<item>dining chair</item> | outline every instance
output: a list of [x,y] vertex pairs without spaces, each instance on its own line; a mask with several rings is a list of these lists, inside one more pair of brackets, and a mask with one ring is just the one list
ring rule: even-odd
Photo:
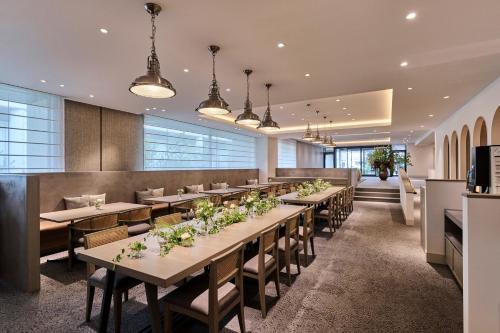
[[330,231],[331,234],[336,231],[336,228],[334,222],[334,211],[335,207],[334,200],[334,196],[330,196],[332,197],[329,197],[326,209],[323,209],[318,212],[315,213],[314,218],[317,219],[322,220],[326,220],[328,224]]
[[259,296],[262,318],[266,318],[266,307],[265,292],[266,278],[273,274],[278,299],[280,297],[279,278],[278,247],[279,225],[276,225],[261,232],[259,238],[259,253],[243,264],[243,276],[257,280],[259,288]]
[[203,274],[193,278],[183,285],[166,295],[165,299],[166,303],[165,308],[165,333],[173,332],[173,313],[180,313],[200,321],[208,325],[210,333],[214,333],[219,331],[219,323],[232,309],[237,308],[240,331],[245,333],[243,282],[243,243],[240,244],[210,261],[210,269],[208,274]]
[[[121,325],[122,294],[126,302],[128,299],[128,290],[140,284],[141,281],[117,273],[115,278],[115,282],[113,288],[113,292],[115,332],[120,332]],[[87,292],[86,313],[85,320],[89,323],[91,316],[94,295],[96,287],[104,290],[107,277],[107,272],[105,268],[98,268],[93,264],[87,263]],[[120,226],[92,233],[84,236],[84,245],[85,249],[89,249],[124,239],[128,238],[128,230],[127,226]]]
[[287,194],[287,193],[286,189],[281,189],[279,192],[279,196],[281,196]]
[[278,243],[278,247],[279,251],[283,254],[285,263],[286,270],[288,277],[288,285],[291,286],[291,256],[293,252],[295,255],[295,261],[298,273],[299,275],[301,272],[300,268],[299,251],[299,234],[300,216],[296,214],[296,216],[289,218],[286,223],[285,230],[285,235],[279,238]]
[[312,255],[315,256],[314,241],[314,221],[313,216],[314,206],[312,206],[307,208],[304,212],[303,219],[303,225],[299,227],[299,238],[302,242],[305,258],[305,265],[308,266],[308,244],[310,242]]
[[165,225],[165,226],[174,225],[178,224],[182,222],[182,214],[180,213],[172,213],[174,214],[170,214],[158,217],[154,220],[154,224],[158,226]]
[[348,200],[348,196],[349,198],[348,192],[348,188],[344,188],[342,191],[342,211],[344,219],[344,220],[347,219],[348,215],[348,205],[349,207]]
[[333,196],[334,200],[334,219],[337,228],[341,226],[342,224],[342,203],[341,199],[342,195],[341,192],[338,192]]
[[211,195],[209,198],[210,202],[211,202],[217,207],[222,205],[222,196],[218,195]]
[[173,212],[176,213],[181,213],[181,216],[183,220],[191,220],[195,217],[196,205],[194,200],[190,200],[173,206]]
[[289,189],[290,192],[289,193],[295,192],[296,191],[296,187],[294,186],[290,186]]
[[146,233],[152,228],[151,215],[152,211],[152,207],[146,207],[118,214],[118,223],[121,225],[126,225],[128,228],[128,232],[129,236],[133,236],[141,234]]
[[68,267],[70,271],[73,266],[73,260],[75,255],[74,251],[75,247],[79,247],[84,245],[84,236],[91,233],[108,229],[113,228],[118,226],[118,214],[111,214],[107,215],[103,215],[99,216],[76,221],[68,226]]
[[354,194],[354,187],[352,184],[349,188],[349,213],[351,213],[352,212],[354,207],[353,208]]

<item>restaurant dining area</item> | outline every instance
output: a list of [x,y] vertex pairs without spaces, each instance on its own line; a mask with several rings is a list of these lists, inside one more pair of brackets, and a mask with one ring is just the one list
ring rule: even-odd
[[4,0],[0,6],[0,332],[226,332],[499,332],[500,226],[500,52],[498,21],[500,3],[494,0],[421,2],[367,1],[362,4],[337,1],[232,1],[188,2],[179,0],[127,1]]

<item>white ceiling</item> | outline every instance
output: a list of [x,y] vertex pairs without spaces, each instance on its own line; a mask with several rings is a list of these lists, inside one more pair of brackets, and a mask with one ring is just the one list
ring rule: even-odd
[[[264,82],[273,82],[271,94],[273,116],[284,126],[305,126],[304,117],[292,117],[290,113],[303,114],[307,101],[330,101],[320,111],[331,115],[334,122],[353,122],[337,130],[338,141],[366,140],[389,137],[396,142],[409,135],[411,142],[443,121],[500,74],[500,31],[498,21],[500,0],[458,0],[419,1],[367,0],[361,2],[352,1],[314,0],[237,1],[231,0],[194,1],[179,0],[158,1],[164,8],[157,21],[157,48],[164,76],[174,84],[179,95],[170,100],[152,100],[135,96],[128,92],[130,81],[145,72],[145,63],[149,48],[150,20],[143,8],[144,1],[94,0],[52,0],[48,1],[4,0],[0,2],[0,81],[65,96],[72,99],[136,113],[150,113],[219,128],[234,130],[234,126],[218,120],[199,119],[194,109],[207,96],[210,79],[210,56],[206,47],[214,42],[222,47],[217,60],[217,74],[222,88],[221,93],[235,111],[242,108],[245,95],[245,77],[241,71],[250,67],[255,71],[251,78],[251,99],[261,115],[266,101]],[[366,97],[365,93],[382,91],[392,89],[392,121],[384,126],[370,124],[361,128],[336,109],[333,97],[343,99],[348,109],[356,110],[355,119],[379,119],[377,107],[358,109],[358,98]],[[415,21],[407,21],[404,16],[411,11],[418,12]],[[279,136],[298,137],[300,133],[287,133]],[[106,36],[99,32],[100,27],[109,29]],[[409,64],[405,69],[398,65],[407,60]],[[277,48],[277,42],[285,42],[285,48]]]

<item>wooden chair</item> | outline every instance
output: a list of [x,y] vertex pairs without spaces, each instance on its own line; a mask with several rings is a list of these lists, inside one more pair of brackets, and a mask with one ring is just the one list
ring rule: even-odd
[[349,188],[349,197],[348,204],[349,214],[353,211],[354,191],[354,186],[351,185]]
[[287,194],[287,193],[286,189],[281,189],[279,192],[279,196],[281,196]]
[[[120,332],[121,324],[122,294],[126,302],[128,299],[128,290],[140,284],[141,281],[119,274],[116,274],[113,290],[115,332]],[[85,319],[88,323],[90,321],[94,295],[96,287],[104,290],[106,282],[106,276],[107,272],[105,268],[96,269],[95,265],[91,264],[87,264],[87,292],[86,315]],[[127,226],[121,226],[89,234],[84,236],[84,245],[85,249],[88,249],[106,244],[128,238],[128,233]]]
[[312,255],[315,256],[314,241],[314,222],[313,215],[314,205],[306,209],[303,216],[304,216],[303,221],[303,225],[299,227],[299,239],[302,240],[303,247],[305,258],[305,265],[308,266],[308,242],[310,242]]
[[[173,313],[181,313],[203,322],[209,326],[209,332],[214,333],[219,331],[219,321],[225,317],[232,309],[238,306],[238,317],[241,332],[245,332],[244,305],[243,290],[243,243],[240,244],[218,257],[211,260],[209,273],[198,276],[189,281],[166,296],[165,319],[165,332],[169,333],[173,331]],[[234,280],[235,283],[229,282]]]
[[210,202],[211,202],[216,206],[221,206],[222,204],[222,196],[218,195],[211,195],[209,198]]
[[347,219],[348,215],[348,205],[349,207],[348,200],[348,188],[344,188],[342,191],[342,207],[341,205],[343,217],[344,220]]
[[336,226],[337,228],[341,226],[342,224],[342,203],[341,199],[342,195],[341,192],[338,192],[333,196],[334,200],[334,221],[336,222]]
[[299,250],[299,225],[300,227],[299,214],[287,220],[285,228],[285,236],[279,238],[278,243],[278,248],[280,252],[284,255],[286,271],[288,276],[288,285],[291,286],[291,256],[292,252],[295,253],[295,260],[297,269],[299,274],[301,273],[300,269]]
[[294,186],[290,186],[289,189],[290,192],[289,193],[295,192],[296,191],[296,187]]
[[146,233],[150,230],[152,226],[151,219],[152,207],[147,207],[131,211],[118,214],[118,221],[120,225],[126,225],[128,228],[128,232],[129,236],[133,236],[141,234]]
[[118,226],[118,214],[109,214],[81,220],[80,221],[76,221],[72,224],[68,225],[68,267],[71,271],[73,265],[73,261],[75,253],[74,251],[75,247],[84,246],[84,236],[91,233],[108,229],[113,228]]
[[175,213],[171,214],[158,217],[154,220],[155,225],[166,225],[164,226],[174,225],[178,224],[182,222],[182,214],[180,213]]
[[334,199],[335,201],[334,196],[331,196],[328,200],[327,209],[325,209],[321,210],[314,215],[315,219],[324,220],[326,220],[328,224],[330,231],[331,234],[336,231],[336,228],[334,222],[334,212],[335,208]]
[[195,216],[194,211],[196,210],[196,206],[195,201],[191,200],[190,201],[184,202],[180,204],[173,206],[173,212],[175,213],[179,212],[180,213],[183,220],[192,220]]
[[280,297],[279,280],[278,246],[279,224],[262,232],[259,237],[259,253],[248,261],[243,266],[243,276],[258,280],[260,305],[262,318],[265,318],[267,313],[266,311],[265,292],[266,278],[274,273],[274,280],[278,298]]

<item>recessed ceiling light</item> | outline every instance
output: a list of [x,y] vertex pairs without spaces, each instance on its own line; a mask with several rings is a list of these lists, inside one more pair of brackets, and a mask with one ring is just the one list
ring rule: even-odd
[[309,73],[307,73],[306,72],[305,77],[309,77],[312,75]]
[[187,73],[189,72],[189,69],[188,68],[184,68],[183,71]]
[[448,99],[451,97],[447,95],[442,98],[444,99]]
[[202,121],[202,119],[200,118],[198,118],[198,121]]
[[43,79],[41,79],[40,82],[42,83],[46,83],[47,81]]
[[281,106],[278,108],[282,109],[285,107]]
[[342,110],[347,110],[347,107],[343,107]]
[[302,118],[301,117],[301,121],[304,121],[306,119]]
[[404,62],[401,62],[400,66],[403,67],[407,67],[408,66],[408,62],[406,61],[402,61]]
[[417,16],[416,12],[411,12],[407,14],[406,19],[409,20],[414,20]]
[[224,89],[227,91],[225,92],[230,92],[232,90],[229,88]]
[[429,114],[428,117],[433,118],[435,116],[433,114]]
[[90,98],[94,98],[94,95],[92,94],[89,95]]
[[103,34],[108,34],[108,30],[104,28],[100,28],[100,32]]
[[350,116],[351,116],[351,113],[348,113],[345,115]]
[[413,133],[414,131],[415,130],[410,130],[410,133]]
[[425,126],[424,125],[420,125],[420,128],[424,128]]
[[295,116],[295,113],[292,113],[291,116]]
[[277,45],[278,48],[282,48],[285,47],[285,44],[281,42],[280,41]]
[[164,109],[160,110],[163,112],[166,112],[166,110]]
[[410,91],[414,89],[411,87],[406,88]]
[[149,108],[145,108],[146,111],[150,111],[150,109]]
[[336,102],[340,102],[340,99],[336,99]]
[[153,107],[152,110],[156,110],[156,107]]
[[65,86],[64,84],[61,84],[59,85],[61,88]]

